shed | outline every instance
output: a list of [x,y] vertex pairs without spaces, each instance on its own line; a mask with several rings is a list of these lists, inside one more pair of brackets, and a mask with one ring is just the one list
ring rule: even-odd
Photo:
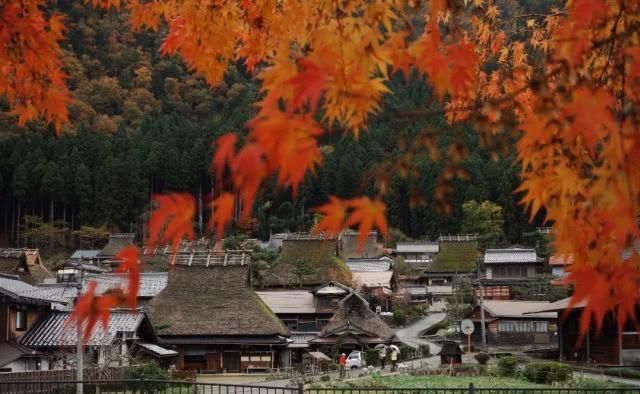
[[456,364],[462,364],[462,354],[464,354],[460,347],[456,342],[452,341],[447,341],[443,343],[443,344],[439,354],[441,360],[441,364],[445,365]]

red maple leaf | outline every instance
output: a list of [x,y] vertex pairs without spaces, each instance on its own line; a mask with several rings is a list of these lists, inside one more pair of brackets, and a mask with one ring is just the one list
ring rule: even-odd
[[386,207],[382,201],[378,200],[372,200],[368,197],[361,197],[348,201],[349,206],[352,210],[346,223],[347,227],[357,225],[359,234],[358,237],[358,248],[361,249],[364,245],[370,233],[376,226],[386,238],[388,235],[388,229],[385,215]]
[[193,230],[193,220],[195,213],[195,200],[190,194],[184,193],[173,193],[166,195],[155,195],[152,200],[158,204],[157,209],[153,211],[148,223],[149,229],[148,243],[150,247],[167,244],[170,243],[174,252],[176,251],[180,242],[184,238],[193,239],[194,235]]
[[309,59],[302,57],[297,60],[298,65],[303,69],[295,77],[291,78],[285,82],[293,87],[293,97],[291,101],[292,106],[297,109],[301,108],[304,104],[309,103],[312,111],[316,109],[329,75],[327,71]]
[[211,162],[210,171],[215,173],[217,179],[221,179],[226,164],[233,161],[235,154],[235,145],[237,141],[237,136],[233,133],[229,133],[219,137],[216,141],[216,149]]
[[216,198],[211,202],[211,206],[213,209],[213,214],[210,219],[209,226],[211,229],[215,229],[217,239],[221,239],[225,228],[231,221],[233,217],[233,212],[235,205],[234,197],[231,193],[225,192]]
[[314,209],[314,211],[323,215],[322,220],[314,226],[313,231],[315,233],[326,232],[330,234],[338,234],[345,226],[345,219],[347,211],[347,205],[344,200],[341,199],[334,196],[329,196],[329,202]]
[[139,254],[138,247],[131,245],[119,251],[114,258],[117,260],[123,260],[115,271],[117,273],[128,273],[129,280],[126,295],[127,299],[126,300],[130,309],[135,309],[137,305],[137,299],[140,283],[140,275]]

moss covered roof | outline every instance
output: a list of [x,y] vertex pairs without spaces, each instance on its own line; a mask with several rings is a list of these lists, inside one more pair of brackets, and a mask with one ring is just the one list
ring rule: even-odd
[[440,241],[440,250],[426,270],[428,272],[470,272],[476,270],[477,265],[477,261],[479,254],[477,241]]
[[337,240],[284,240],[281,252],[271,268],[261,272],[261,284],[266,287],[279,286],[291,287],[316,286],[334,280],[343,283],[351,283],[351,274],[346,264],[336,257],[337,251]]

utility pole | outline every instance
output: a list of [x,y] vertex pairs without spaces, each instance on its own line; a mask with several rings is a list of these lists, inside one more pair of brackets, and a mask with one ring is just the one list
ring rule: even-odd
[[478,264],[478,273],[479,295],[479,302],[481,322],[481,328],[482,344],[484,349],[486,350],[487,342],[486,337],[485,320],[485,316],[483,304],[483,296],[484,290],[482,284],[482,277],[481,273],[480,264]]
[[[83,371],[84,365],[83,354],[82,325],[79,319],[77,319],[76,324],[77,345],[76,352],[76,361],[77,365],[76,378],[77,382],[76,387],[76,394],[83,394]],[[83,283],[83,275],[82,262],[80,262],[78,270],[78,278],[76,286],[77,292],[76,303],[77,303],[82,293]]]

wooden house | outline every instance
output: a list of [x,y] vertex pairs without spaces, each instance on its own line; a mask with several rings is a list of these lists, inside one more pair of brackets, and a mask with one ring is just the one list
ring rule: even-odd
[[149,316],[157,332],[159,345],[177,350],[176,368],[217,372],[242,372],[271,369],[280,365],[280,353],[287,346],[289,330],[252,289],[249,282],[251,260],[248,254],[238,253],[227,253],[213,256],[206,260],[200,259],[189,262],[178,261],[169,273],[167,285],[149,304]]
[[100,252],[93,258],[103,264],[114,267],[121,263],[115,259],[116,254],[126,247],[134,244],[135,237],[135,233],[111,233],[109,236],[108,242]]
[[[508,348],[536,348],[553,347],[557,345],[557,312],[550,312],[534,313],[551,305],[552,303],[541,301],[484,300],[483,304],[487,345]],[[476,305],[469,315],[475,326],[474,332],[472,336],[473,343],[481,343],[481,319],[480,306]]]
[[393,252],[395,256],[403,259],[408,266],[413,269],[418,269],[427,268],[428,264],[432,262],[434,257],[439,251],[439,242],[419,241],[408,241],[406,242],[396,242],[396,247]]
[[312,340],[311,344],[318,350],[324,350],[327,354],[339,344],[341,352],[348,350],[362,350],[373,347],[378,344],[387,344],[396,341],[394,332],[376,313],[372,311],[367,301],[356,292],[351,292],[339,302],[337,311],[326,324],[316,339]]
[[47,279],[51,279],[55,277],[44,265],[37,249],[25,249],[5,248],[0,250],[0,274],[17,276],[20,280],[30,284],[42,283]]
[[557,254],[553,255],[549,258],[549,265],[551,269],[552,276],[556,279],[561,279],[567,276],[567,269],[573,262],[573,255],[563,255]]
[[52,304],[63,304],[64,300],[52,297],[48,294],[40,292],[38,288],[21,281],[14,277],[0,276],[0,372],[18,372],[41,369],[40,354],[35,350],[20,343],[22,338],[40,318],[51,310]]
[[[483,259],[483,296],[485,299],[506,300],[513,299],[514,295],[513,287],[520,285],[536,279],[543,269],[543,259],[537,256],[535,249],[531,249],[515,247],[501,249],[486,249]],[[477,287],[476,294],[481,290]]]
[[420,279],[421,283],[431,286],[440,285],[451,285],[454,279],[471,275],[475,275],[477,270],[478,250],[477,236],[473,235],[444,235],[439,237],[439,253],[434,256],[432,260],[422,272]]
[[[617,319],[611,314],[606,315],[601,329],[599,330],[592,324],[580,342],[580,320],[586,304],[585,302],[579,302],[569,308],[571,298],[565,298],[540,308],[536,311],[546,313],[557,313],[559,357],[561,361],[569,361],[613,366],[640,365],[640,340],[636,327],[633,322],[628,322],[622,330],[618,329]],[[640,315],[640,306],[636,306],[636,315]]]

